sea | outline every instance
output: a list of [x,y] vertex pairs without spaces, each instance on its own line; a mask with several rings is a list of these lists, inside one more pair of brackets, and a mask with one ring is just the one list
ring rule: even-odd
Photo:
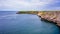
[[17,14],[15,13],[19,11],[0,11],[0,34],[60,34],[60,28],[54,24],[49,22],[42,21],[41,18],[36,15],[30,14]]

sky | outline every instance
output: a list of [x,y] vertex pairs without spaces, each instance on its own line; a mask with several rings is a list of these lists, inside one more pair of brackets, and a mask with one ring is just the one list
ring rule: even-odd
[[38,10],[36,11],[45,10],[59,10],[60,8],[60,0],[0,0],[0,11],[19,11],[23,10],[21,11],[33,10]]

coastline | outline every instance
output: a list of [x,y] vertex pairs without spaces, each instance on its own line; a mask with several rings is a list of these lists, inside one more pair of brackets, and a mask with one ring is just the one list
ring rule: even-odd
[[49,12],[44,11],[46,12],[40,12],[37,14],[42,20],[52,22],[58,26],[60,27],[60,12],[58,11],[53,11],[55,12],[51,11],[53,12],[49,11],[51,12],[47,11]]
[[33,14],[38,16],[43,20],[50,21],[48,22],[53,22],[55,24],[60,27],[60,11],[20,11],[15,14]]

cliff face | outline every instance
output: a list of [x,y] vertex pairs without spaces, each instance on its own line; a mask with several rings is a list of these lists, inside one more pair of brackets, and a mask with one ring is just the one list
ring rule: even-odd
[[49,20],[47,21],[51,21],[58,24],[55,24],[59,26],[60,26],[60,11],[47,11],[49,12],[45,11],[43,12],[39,12],[37,15],[44,19]]

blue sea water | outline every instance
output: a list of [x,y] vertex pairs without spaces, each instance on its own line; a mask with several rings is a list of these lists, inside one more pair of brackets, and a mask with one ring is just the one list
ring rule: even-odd
[[16,14],[16,11],[0,11],[0,34],[59,34],[60,32],[60,30],[55,24],[47,22],[41,21],[41,20],[37,15],[27,14]]

